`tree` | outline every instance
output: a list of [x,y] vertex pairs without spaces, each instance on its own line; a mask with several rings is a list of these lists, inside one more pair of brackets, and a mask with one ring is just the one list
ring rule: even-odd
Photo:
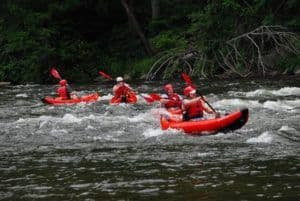
[[160,12],[160,4],[159,6],[160,0],[151,0],[152,14],[152,19],[156,19],[159,18]]
[[137,34],[140,38],[143,44],[146,51],[149,55],[152,55],[153,53],[152,47],[151,47],[142,30],[131,9],[128,3],[128,0],[121,0],[121,2],[126,11],[128,18],[129,21],[132,25]]

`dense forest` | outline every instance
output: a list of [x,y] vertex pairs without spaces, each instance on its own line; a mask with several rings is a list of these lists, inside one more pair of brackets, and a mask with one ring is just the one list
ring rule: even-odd
[[209,78],[219,76],[238,76],[242,77],[257,76],[267,76],[276,73],[294,73],[300,70],[300,60],[299,56],[300,44],[299,40],[300,22],[299,10],[300,6],[300,1],[294,0],[211,0],[207,1],[193,0],[77,0],[45,0],[41,1],[31,0],[1,0],[0,10],[0,81],[9,81],[13,83],[24,83],[28,82],[45,83],[50,82],[49,69],[54,66],[69,80],[73,82],[90,82],[100,76],[96,74],[100,69],[112,75],[128,75],[128,78],[159,79],[172,79],[183,70],[193,76]]

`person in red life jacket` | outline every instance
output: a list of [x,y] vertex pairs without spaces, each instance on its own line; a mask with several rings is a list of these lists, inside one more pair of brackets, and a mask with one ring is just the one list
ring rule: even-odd
[[130,87],[130,85],[126,83],[125,83],[123,78],[121,77],[117,77],[116,79],[117,85],[116,83],[113,87],[113,92],[115,97],[121,97],[121,102],[127,102],[126,100],[126,96],[129,94],[127,93],[134,90]]
[[182,100],[182,98],[176,93],[174,93],[174,90],[172,84],[166,84],[164,87],[164,89],[166,93],[161,96],[160,103],[162,103],[166,109],[175,109],[173,110],[179,109],[181,108]]
[[62,99],[71,99],[71,95],[68,89],[67,85],[67,81],[63,79],[64,80],[62,80],[59,82],[60,86],[57,90],[58,96]]
[[[188,121],[188,120],[197,119],[203,118],[204,111],[205,112],[209,114],[213,114],[215,112],[208,107],[207,107],[205,102],[202,97],[196,97],[196,89],[190,86],[184,88],[183,92],[186,97],[182,102],[183,118],[183,120]],[[216,116],[219,116],[219,114],[216,114]]]

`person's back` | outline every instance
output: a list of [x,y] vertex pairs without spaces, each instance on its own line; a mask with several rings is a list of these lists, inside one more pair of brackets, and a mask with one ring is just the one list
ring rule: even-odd
[[66,80],[62,80],[59,82],[60,86],[57,90],[58,96],[62,99],[68,99],[72,98],[70,96],[70,94],[67,87],[67,82]]

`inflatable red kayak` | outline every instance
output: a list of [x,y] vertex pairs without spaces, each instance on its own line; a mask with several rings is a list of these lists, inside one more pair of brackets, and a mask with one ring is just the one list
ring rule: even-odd
[[176,122],[167,120],[165,116],[163,114],[160,121],[162,130],[167,130],[165,129],[171,128],[175,129],[182,130],[186,133],[196,135],[202,135],[210,133],[222,132],[226,132],[238,129],[245,125],[248,120],[249,114],[249,112],[247,108],[246,108],[229,114],[219,118],[203,120],[195,121],[185,121],[179,120]]
[[99,95],[96,91],[96,93],[94,93],[86,95],[80,97],[76,97],[69,99],[62,99],[59,97],[54,98],[52,97],[46,97],[42,99],[43,102],[47,104],[58,105],[70,104],[74,104],[83,102],[87,103],[90,102],[94,102],[98,100]]

